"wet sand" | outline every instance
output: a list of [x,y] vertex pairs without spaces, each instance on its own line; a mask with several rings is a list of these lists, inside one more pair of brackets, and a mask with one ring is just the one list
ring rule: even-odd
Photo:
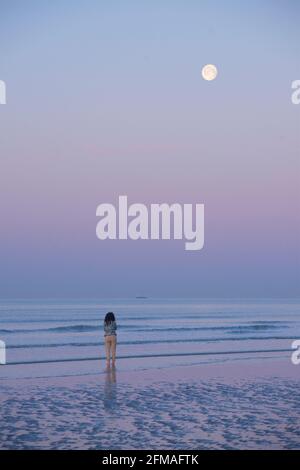
[[131,371],[112,369],[107,372],[100,363],[86,374],[76,375],[77,363],[71,365],[73,375],[63,374],[59,377],[4,379],[0,380],[1,394],[1,416],[0,445],[2,449],[219,449],[300,449],[300,400],[299,389],[300,367],[292,365],[288,358],[259,360],[234,361],[217,364],[203,364]]

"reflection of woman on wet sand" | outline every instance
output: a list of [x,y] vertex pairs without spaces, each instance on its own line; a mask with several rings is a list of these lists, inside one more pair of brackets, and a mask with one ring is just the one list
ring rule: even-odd
[[112,367],[115,367],[116,355],[116,334],[117,326],[114,314],[113,312],[108,312],[105,317],[104,322],[104,337],[105,341],[106,359],[106,365],[108,369],[110,366],[110,360],[112,357]]
[[116,368],[108,368],[105,372],[104,394],[103,399],[104,408],[108,411],[114,413],[116,412],[116,406],[115,408],[117,397],[117,393],[116,372]]

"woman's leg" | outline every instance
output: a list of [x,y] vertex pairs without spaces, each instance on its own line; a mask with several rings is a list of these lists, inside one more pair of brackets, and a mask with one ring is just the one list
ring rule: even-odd
[[110,364],[110,356],[111,342],[109,337],[107,335],[105,338],[105,342],[106,358],[106,363],[108,367]]
[[112,342],[111,340],[112,350],[112,363],[113,367],[115,365],[116,355],[116,343],[117,338],[116,336],[112,336]]

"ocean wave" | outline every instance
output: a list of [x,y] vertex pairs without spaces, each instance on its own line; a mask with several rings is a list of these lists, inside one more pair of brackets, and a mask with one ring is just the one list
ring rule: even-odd
[[102,326],[98,325],[97,326],[89,325],[71,325],[69,326],[63,326],[46,328],[26,329],[0,329],[0,334],[4,334],[33,333],[39,333],[43,332],[52,333],[57,333],[74,332],[74,333],[78,332],[82,332],[101,331]]
[[[118,359],[131,359],[150,358],[173,357],[203,356],[237,355],[253,354],[264,353],[276,353],[281,352],[290,353],[290,349],[282,348],[276,348],[272,349],[261,349],[230,351],[216,351],[210,352],[206,351],[198,352],[167,353],[150,354],[122,355],[118,356]],[[7,362],[6,366],[33,364],[57,363],[68,362],[95,361],[104,360],[106,357],[75,357],[69,358],[55,359],[51,358],[32,361],[17,361]]]
[[[293,340],[295,336],[264,336],[222,337],[196,338],[163,339],[161,340],[140,340],[122,341],[118,341],[118,345],[124,345],[129,346],[133,345],[156,344],[168,344],[191,343],[201,343],[224,342],[233,342],[237,341],[242,342],[248,341],[273,340]],[[102,341],[94,342],[70,342],[41,344],[7,344],[7,349],[20,349],[43,348],[74,347],[92,347],[103,346]]]
[[[225,331],[228,333],[237,333],[241,334],[251,332],[262,332],[281,328],[285,328],[288,326],[281,323],[279,324],[265,322],[263,323],[256,323],[245,325],[213,326],[205,326],[207,327],[199,326],[192,326],[160,327],[144,326],[140,327],[135,325],[123,325],[118,328],[122,330],[128,330],[138,332],[177,332],[200,331]],[[50,333],[73,333],[96,332],[102,333],[102,324],[97,325],[77,324],[75,325],[61,326],[45,328],[27,329],[0,329],[0,334]]]

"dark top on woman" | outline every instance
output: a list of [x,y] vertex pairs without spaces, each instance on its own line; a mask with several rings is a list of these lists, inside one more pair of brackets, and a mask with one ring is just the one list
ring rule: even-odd
[[107,322],[109,323],[104,322],[104,336],[115,335],[116,337],[116,333],[117,327],[116,321],[111,321],[113,322]]

